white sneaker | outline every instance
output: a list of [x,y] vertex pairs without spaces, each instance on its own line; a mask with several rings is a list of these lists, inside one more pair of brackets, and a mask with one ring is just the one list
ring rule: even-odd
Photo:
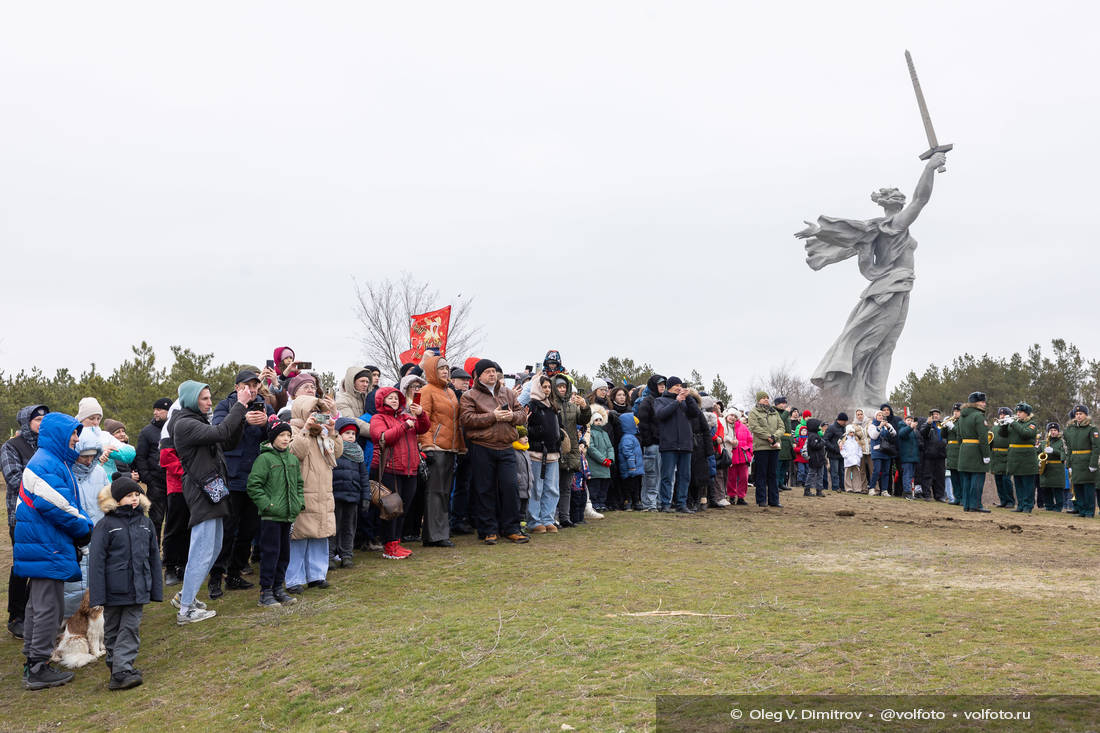
[[730,506],[731,502],[727,499],[723,498],[716,503],[716,506],[721,507],[725,507]]
[[600,513],[595,510],[590,502],[587,503],[585,508],[584,515],[585,519],[599,520],[604,519],[604,515]]
[[177,625],[182,625],[199,622],[216,616],[216,611],[199,608],[195,605],[185,614],[181,613],[177,615]]
[[[178,591],[171,600],[171,605],[177,609],[181,609],[181,591]],[[207,610],[207,605],[200,600],[196,599],[193,603],[192,607]]]

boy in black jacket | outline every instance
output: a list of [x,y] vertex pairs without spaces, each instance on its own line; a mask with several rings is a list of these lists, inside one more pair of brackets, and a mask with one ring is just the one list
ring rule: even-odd
[[804,492],[804,496],[812,496],[811,491],[816,490],[816,497],[824,496],[824,474],[827,461],[825,441],[820,434],[820,420],[811,417],[806,423],[807,437],[804,449],[808,462]]
[[89,605],[104,607],[106,661],[111,673],[109,689],[127,689],[143,684],[141,672],[132,666],[140,645],[139,628],[145,603],[163,600],[162,576],[158,544],[153,523],[146,515],[151,503],[138,483],[127,477],[120,477],[99,493],[98,502],[105,516],[95,525],[89,551]]

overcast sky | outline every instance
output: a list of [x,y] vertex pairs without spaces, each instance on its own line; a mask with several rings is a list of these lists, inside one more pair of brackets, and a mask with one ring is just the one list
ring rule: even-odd
[[283,342],[324,370],[360,363],[353,282],[410,271],[449,296],[475,297],[475,319],[485,326],[484,352],[512,371],[557,347],[568,366],[591,374],[610,353],[650,362],[664,373],[719,372],[734,390],[785,361],[807,376],[837,335],[864,285],[853,260],[813,273],[793,233],[819,214],[865,219],[879,214],[868,193],[893,184],[911,195],[927,147],[902,53],[912,50],[940,140],[957,146],[912,234],[919,244],[909,320],[895,354],[891,386],[907,371],[966,352],[1004,354],[1061,335],[1100,358],[1095,285],[1100,261],[1092,221],[1076,217],[1095,206],[1099,124],[1097,6],[1078,2],[769,3],[631,2],[487,3],[8,3],[0,29],[0,210],[5,316],[0,334],[0,368],[113,368],[143,339],[167,359],[172,343],[215,354],[217,359],[260,362]]

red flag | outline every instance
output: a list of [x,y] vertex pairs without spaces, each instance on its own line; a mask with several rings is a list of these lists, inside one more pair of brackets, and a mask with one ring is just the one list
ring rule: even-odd
[[427,349],[437,349],[441,356],[445,356],[451,309],[451,305],[437,310],[411,316],[410,338],[411,349],[401,355],[402,361],[420,363]]

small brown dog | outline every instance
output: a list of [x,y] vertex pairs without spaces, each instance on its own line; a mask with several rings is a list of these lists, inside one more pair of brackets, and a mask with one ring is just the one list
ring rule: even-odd
[[66,621],[56,649],[51,657],[51,661],[58,662],[64,667],[74,669],[90,664],[107,652],[104,646],[104,630],[103,607],[89,607],[89,593],[85,590],[80,607]]

